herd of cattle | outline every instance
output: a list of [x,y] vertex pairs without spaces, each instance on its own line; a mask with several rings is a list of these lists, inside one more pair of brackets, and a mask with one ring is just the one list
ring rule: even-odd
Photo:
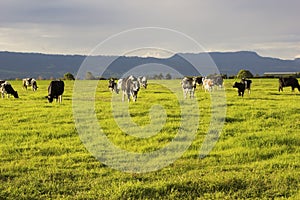
[[[126,96],[128,101],[132,98],[133,101],[136,101],[141,86],[147,89],[147,77],[143,76],[137,78],[132,75],[125,78],[119,79],[117,83],[115,79],[110,79],[108,86],[111,91],[117,93],[122,90],[122,101],[124,101]],[[221,88],[223,87],[223,78],[220,76],[215,76],[210,78],[204,77],[184,77],[181,82],[184,97],[185,99],[189,95],[190,98],[194,98],[194,95],[197,85],[201,85],[205,92],[212,92],[214,87]],[[51,104],[55,98],[60,104],[62,101],[62,95],[64,92],[64,82],[61,80],[54,80],[56,81],[51,81],[48,87],[48,94],[46,97]],[[293,92],[296,87],[300,91],[300,87],[299,83],[297,79],[292,77],[285,78],[279,78],[279,86],[278,90],[283,92],[283,87],[291,87]],[[250,95],[252,81],[247,79],[242,78],[240,82],[235,82],[232,87],[238,89],[238,96],[243,96],[246,89]],[[3,99],[6,93],[7,96],[12,95],[16,98],[19,98],[18,92],[14,90],[12,86],[8,81],[0,80],[0,91]],[[22,82],[22,87],[27,90],[28,87],[32,87],[32,91],[36,91],[38,87],[35,78],[25,78]]]
[[[119,79],[116,83],[116,79],[110,79],[108,86],[111,91],[118,94],[121,89],[123,93],[122,96],[122,100],[123,102],[126,96],[129,102],[131,97],[133,101],[136,101],[140,86],[147,88],[147,78],[144,76],[136,78],[136,77],[132,75],[125,78]],[[189,98],[194,98],[194,95],[197,85],[201,85],[205,92],[212,92],[214,87],[221,88],[223,87],[223,78],[220,76],[214,76],[209,78],[205,77],[184,77],[181,82],[181,84],[183,91],[184,98],[186,99],[189,94]],[[279,78],[279,91],[283,91],[283,87],[292,87],[292,92],[297,87],[300,93],[300,88],[299,83],[297,79],[292,77],[288,77],[286,78]],[[242,78],[240,82],[235,82],[232,87],[238,89],[238,95],[243,97],[246,90],[248,91],[248,94],[250,94],[252,80]]]
[[[51,81],[49,86],[48,87],[48,94],[46,97],[50,103],[52,103],[54,98],[55,100],[61,103],[62,101],[62,95],[64,91],[64,82],[60,80],[54,80],[56,81]],[[8,81],[0,80],[0,91],[3,99],[6,93],[7,97],[9,97],[9,95],[13,95],[15,98],[19,98],[18,92],[14,90],[12,86]],[[27,90],[28,87],[32,87],[32,91],[36,91],[38,87],[37,84],[36,80],[33,78],[26,78],[22,80],[22,87]]]

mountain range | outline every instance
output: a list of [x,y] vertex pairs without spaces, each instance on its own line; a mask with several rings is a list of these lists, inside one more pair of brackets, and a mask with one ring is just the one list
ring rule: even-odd
[[[2,51],[0,54],[0,79],[12,79],[29,77],[56,78],[62,77],[65,73],[69,72],[82,79],[87,71],[91,72],[96,76],[107,78],[112,76],[117,77],[132,72],[147,75],[170,73],[173,77],[185,75],[207,75],[210,73],[219,73],[230,75],[236,75],[240,69],[247,69],[255,75],[262,75],[266,72],[300,72],[300,59],[289,60],[285,60],[277,58],[263,57],[254,52],[249,51],[227,52],[191,53],[179,53],[167,58],[140,57],[110,56],[60,55],[33,53],[23,53]],[[215,64],[217,68],[211,66]]]

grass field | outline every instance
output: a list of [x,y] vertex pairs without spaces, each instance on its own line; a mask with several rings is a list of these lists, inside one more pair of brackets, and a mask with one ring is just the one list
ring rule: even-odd
[[[10,81],[14,88],[19,94],[20,98],[0,99],[1,110],[0,115],[0,199],[239,199],[274,199],[278,198],[289,199],[300,199],[300,93],[296,90],[293,94],[290,88],[285,88],[283,93],[278,93],[278,79],[253,79],[252,91],[251,95],[245,94],[244,98],[238,97],[236,89],[231,87],[233,80],[225,80],[227,109],[224,127],[217,143],[209,155],[202,159],[199,158],[199,152],[209,126],[211,115],[210,109],[211,101],[210,95],[198,87],[196,93],[200,112],[199,125],[195,138],[188,150],[175,162],[159,170],[146,173],[127,173],[116,170],[100,162],[86,149],[79,136],[75,126],[72,108],[72,94],[74,81],[65,81],[65,92],[62,104],[53,103],[49,104],[46,98],[49,81],[38,81],[39,88],[37,92],[21,90],[21,81]],[[112,113],[111,101],[112,95],[107,86],[107,81],[101,81],[98,85],[95,101],[95,113],[104,132],[111,141],[118,146],[129,151],[138,152],[150,152],[161,148],[173,140],[180,125],[180,106],[173,93],[157,81],[149,81],[149,87],[140,91],[138,101],[129,105],[131,120],[140,126],[146,126],[150,124],[149,109],[156,104],[160,104],[166,111],[166,121],[162,129],[158,134],[148,138],[137,138],[124,134],[117,125]],[[179,80],[169,80],[175,85],[179,84]]]

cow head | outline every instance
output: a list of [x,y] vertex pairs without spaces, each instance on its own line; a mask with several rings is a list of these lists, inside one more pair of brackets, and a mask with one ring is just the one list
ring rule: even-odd
[[147,83],[144,81],[142,81],[141,84],[146,90],[147,87]]
[[234,88],[239,88],[239,83],[238,82],[234,82],[233,87]]
[[47,98],[49,103],[52,103],[53,101],[53,97],[49,95],[50,96],[46,96],[46,98]]
[[15,91],[13,93],[14,98],[19,98],[18,93],[19,92]]

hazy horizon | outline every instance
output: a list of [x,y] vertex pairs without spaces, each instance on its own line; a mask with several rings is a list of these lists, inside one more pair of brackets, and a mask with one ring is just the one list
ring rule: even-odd
[[[115,35],[134,29],[140,29],[144,27],[159,27],[176,31],[183,34],[199,43],[206,52],[221,52],[254,51],[263,56],[290,60],[300,56],[300,27],[296,24],[300,16],[299,9],[300,1],[296,0],[283,1],[277,0],[266,0],[262,1],[256,0],[247,1],[221,0],[198,1],[194,0],[187,2],[179,0],[153,1],[124,0],[116,2],[110,1],[99,1],[59,0],[49,1],[23,0],[0,1],[0,51],[74,55],[87,55],[100,44]],[[138,45],[122,44],[116,43],[107,50],[107,55],[123,55],[136,49]],[[168,44],[166,50],[182,52],[197,53],[182,42],[174,40],[174,42]],[[157,34],[151,47],[165,47],[164,40],[166,36],[159,38]],[[144,52],[145,56],[149,55],[160,56],[157,52]]]

